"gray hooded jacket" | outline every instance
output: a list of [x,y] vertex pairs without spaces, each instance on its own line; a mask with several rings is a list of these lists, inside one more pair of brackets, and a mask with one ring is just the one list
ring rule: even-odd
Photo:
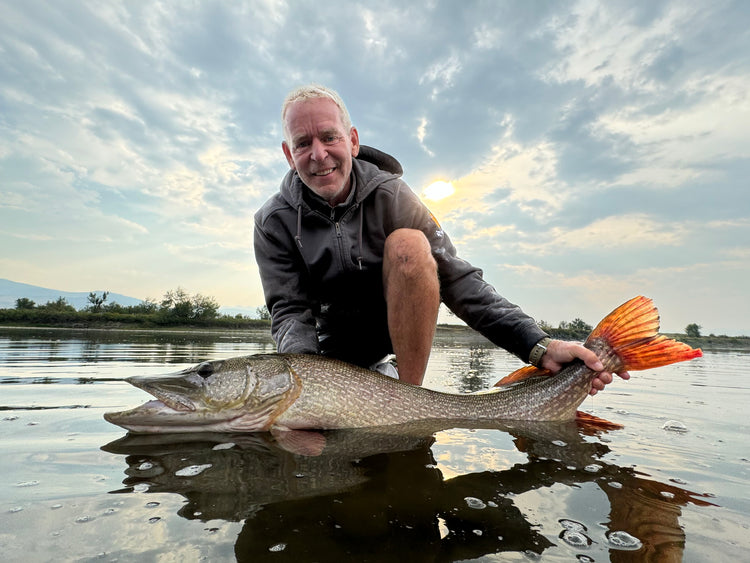
[[396,159],[375,149],[361,145],[359,154],[352,164],[352,188],[347,201],[333,208],[306,187],[295,171],[290,170],[282,181],[280,192],[271,197],[255,215],[254,247],[268,308],[272,318],[272,333],[280,353],[320,353],[366,366],[393,352],[388,332],[382,278],[383,249],[386,237],[397,228],[419,229],[427,236],[438,266],[442,300],[458,317],[490,340],[526,361],[533,345],[546,336],[533,319],[497,293],[482,277],[482,271],[458,257],[450,239],[424,205],[401,178],[402,168]]

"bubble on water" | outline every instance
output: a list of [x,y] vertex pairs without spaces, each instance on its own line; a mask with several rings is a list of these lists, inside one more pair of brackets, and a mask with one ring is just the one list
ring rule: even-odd
[[55,510],[63,507],[63,505],[59,503],[57,504],[55,504],[50,507],[51,509]]
[[41,483],[37,480],[31,480],[33,481],[21,482],[16,484],[16,487],[24,488],[25,487],[31,487],[39,485]]
[[154,517],[149,518],[148,522],[151,524],[153,524],[159,522],[161,519],[161,517],[156,516]]
[[40,424],[40,423],[36,421],[32,421],[27,423],[27,426],[35,426]]
[[499,505],[493,501],[488,501],[487,504],[487,506],[494,508],[495,508]]
[[137,493],[142,493],[146,492],[150,489],[150,485],[146,483],[139,483],[133,486],[133,491]]
[[573,520],[567,519],[561,519],[557,522],[566,530],[574,532],[583,532],[587,531],[587,527],[583,524],[579,522]]
[[146,508],[154,508],[159,506],[160,504],[161,503],[154,501],[150,501],[152,502],[147,502],[145,505]]
[[592,540],[587,536],[581,532],[568,530],[564,530],[560,533],[559,537],[567,544],[577,548],[583,548],[588,547],[592,544]]
[[685,433],[689,431],[685,424],[679,421],[675,420],[669,420],[662,425],[662,429],[667,431],[681,433]]
[[228,443],[224,443],[218,444],[212,448],[212,449],[216,451],[221,450],[230,449],[234,447],[236,443],[230,442],[226,442]]
[[597,464],[590,464],[586,466],[585,465],[584,469],[586,472],[593,473],[598,473],[602,468],[602,466]]
[[579,562],[584,563],[595,563],[595,559],[587,555],[583,554],[578,554],[576,557]]
[[669,481],[678,484],[682,485],[686,485],[688,484],[687,481],[684,480],[680,478],[670,478]]
[[148,470],[153,468],[153,463],[147,461],[142,463],[137,467],[137,470],[142,471]]
[[5,417],[4,416],[3,421],[13,421],[18,420],[19,417],[14,415],[12,416]]
[[637,538],[624,531],[612,531],[607,534],[607,538],[611,548],[622,550],[639,550],[642,546],[642,542]]
[[278,552],[282,551],[286,548],[286,544],[284,543],[278,543],[274,545],[270,547],[269,546],[269,551],[274,552]]
[[115,508],[109,507],[111,508],[107,508],[102,514],[105,516],[109,516],[114,514],[118,512],[119,510],[116,508]]
[[176,476],[195,476],[201,473],[212,466],[212,464],[202,464],[200,465],[191,465],[177,471],[175,473]]
[[486,504],[481,500],[477,498],[473,497],[465,497],[464,499],[469,508],[478,509],[482,509],[486,508]]
[[558,446],[563,447],[567,446],[567,443],[561,440],[553,440],[551,443],[554,445]]
[[670,499],[674,499],[675,496],[674,493],[666,491],[661,491],[660,494],[665,498]]
[[623,487],[624,486],[620,483],[615,481],[610,481],[608,484],[610,487],[618,489],[622,489]]
[[16,506],[8,510],[9,513],[17,513],[22,511],[24,507],[20,506]]
[[478,529],[473,530],[473,532],[475,535],[480,536],[483,534],[483,531]]
[[95,519],[91,516],[85,515],[86,516],[81,516],[77,518],[76,518],[75,522],[78,523],[87,523]]

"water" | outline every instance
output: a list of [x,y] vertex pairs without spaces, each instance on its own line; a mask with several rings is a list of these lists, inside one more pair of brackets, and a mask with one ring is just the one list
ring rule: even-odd
[[[387,433],[382,430],[323,432],[280,443],[267,434],[205,434],[135,437],[103,420],[103,412],[134,407],[149,397],[121,380],[129,375],[171,372],[204,360],[274,350],[265,332],[203,334],[2,329],[0,337],[0,560],[7,561],[407,561],[746,561],[750,542],[750,452],[746,409],[750,402],[747,351],[705,351],[703,359],[634,374],[630,382],[617,381],[582,406],[586,411],[626,425],[621,431],[588,431],[569,424],[532,424],[470,429],[415,429],[409,433]],[[521,364],[517,359],[481,340],[445,330],[438,337],[424,384],[437,389],[464,392],[485,388]]]

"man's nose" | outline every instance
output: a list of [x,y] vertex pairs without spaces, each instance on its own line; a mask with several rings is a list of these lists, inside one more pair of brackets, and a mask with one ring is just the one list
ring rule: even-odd
[[326,145],[318,139],[313,139],[311,146],[311,156],[312,160],[321,161],[325,159],[327,155]]

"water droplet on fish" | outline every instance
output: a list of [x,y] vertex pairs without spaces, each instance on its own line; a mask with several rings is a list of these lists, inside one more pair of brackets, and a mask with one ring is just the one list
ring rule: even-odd
[[216,451],[221,450],[230,449],[234,447],[236,443],[228,442],[224,443],[218,444],[212,448],[212,449]]
[[688,432],[688,428],[682,422],[674,420],[669,420],[663,424],[662,429],[673,432],[684,433]]
[[610,545],[613,549],[628,550],[639,550],[642,546],[642,542],[637,538],[624,531],[614,531],[607,534],[607,538]]
[[191,465],[181,469],[175,472],[175,476],[186,476],[190,477],[195,476],[201,473],[212,466],[212,464],[202,464],[200,465]]
[[567,443],[561,440],[555,440],[551,442],[554,445],[558,446],[563,447],[567,446]]
[[137,470],[142,471],[144,471],[153,468],[153,464],[150,462],[142,462],[137,468]]
[[597,464],[591,464],[584,467],[584,470],[591,473],[595,473],[599,472],[602,468],[602,466]]
[[473,497],[465,497],[464,499],[467,504],[470,508],[477,509],[482,509],[486,508],[486,504],[481,500],[477,498]]
[[559,537],[566,543],[574,547],[580,548],[584,547],[588,547],[593,542],[590,538],[581,532],[568,530],[564,530]]
[[284,543],[278,543],[274,545],[270,547],[269,546],[269,551],[274,552],[278,552],[282,551],[286,548],[286,544]]

